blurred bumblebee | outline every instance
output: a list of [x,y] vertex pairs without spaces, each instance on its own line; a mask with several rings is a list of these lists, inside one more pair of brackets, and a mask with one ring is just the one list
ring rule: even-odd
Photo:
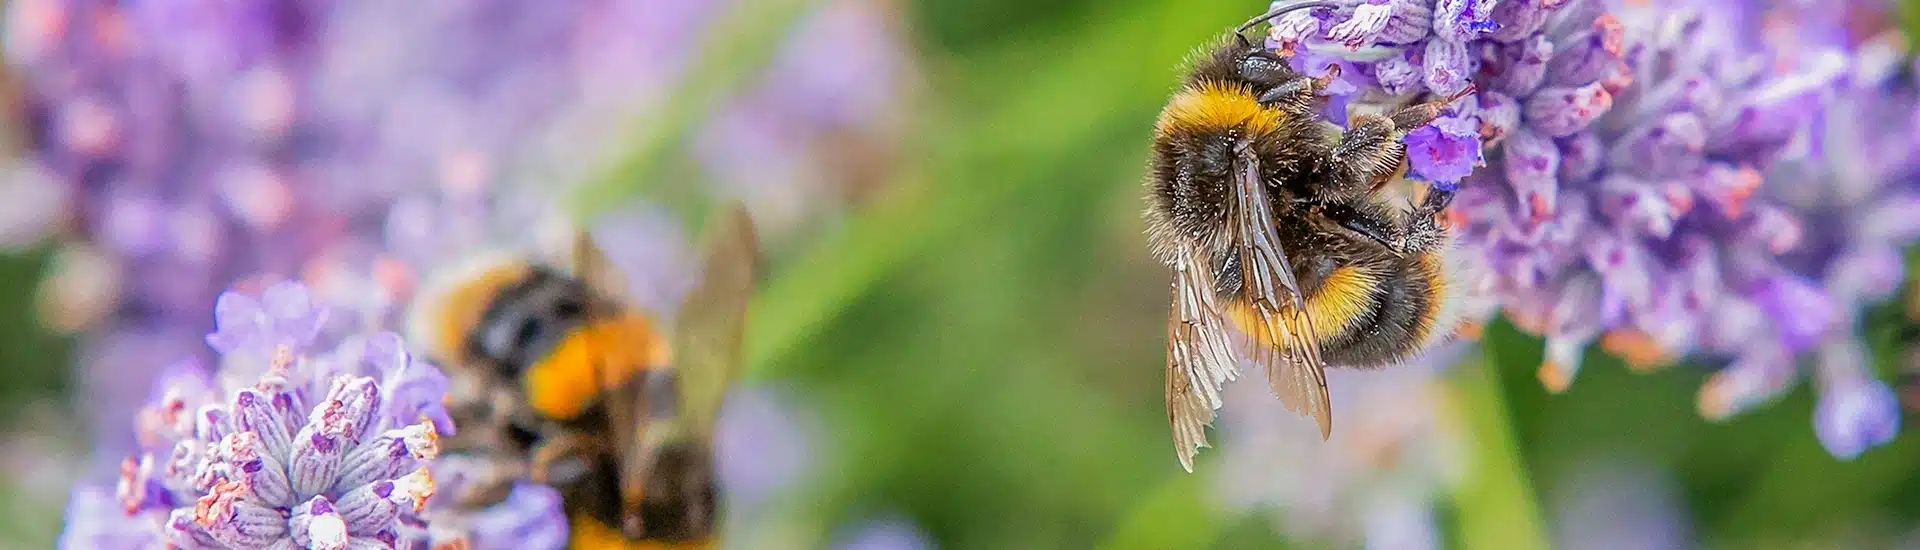
[[[1403,361],[1453,333],[1459,279],[1446,253],[1452,239],[1438,218],[1454,194],[1437,188],[1428,190],[1417,207],[1389,201],[1383,188],[1404,173],[1404,135],[1436,119],[1446,105],[1472,92],[1471,86],[1445,99],[1411,106],[1384,116],[1356,115],[1345,132],[1317,115],[1324,101],[1318,96],[1339,72],[1333,65],[1323,77],[1306,77],[1289,68],[1289,60],[1244,35],[1247,29],[1293,10],[1335,6],[1327,2],[1304,2],[1278,7],[1236,28],[1217,43],[1195,54],[1184,82],[1161,112],[1155,127],[1146,183],[1146,230],[1156,258],[1172,268],[1166,398],[1178,460],[1190,473],[1194,454],[1206,444],[1205,429],[1221,405],[1221,385],[1238,377],[1237,357],[1263,366],[1273,390],[1291,411],[1314,418],[1325,438],[1331,434],[1331,412],[1324,371],[1328,364],[1377,369]],[[1246,337],[1232,337],[1229,325]]]
[[448,410],[462,429],[446,442],[450,452],[478,455],[497,468],[456,500],[463,506],[481,507],[505,499],[514,481],[523,478],[552,485],[560,491],[571,525],[571,548],[711,548],[717,507],[712,439],[718,408],[738,366],[745,314],[755,277],[758,244],[752,222],[737,204],[723,213],[706,231],[701,277],[678,311],[670,341],[627,297],[621,275],[584,231],[576,231],[568,258],[548,263],[521,257],[483,259],[424,294],[409,327],[453,374]]

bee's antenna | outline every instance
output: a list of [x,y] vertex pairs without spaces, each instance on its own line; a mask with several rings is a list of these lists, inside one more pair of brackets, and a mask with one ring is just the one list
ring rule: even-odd
[[1244,32],[1248,29],[1290,12],[1302,9],[1321,8],[1335,8],[1339,6],[1337,3],[1329,1],[1302,1],[1274,8],[1270,11],[1246,22],[1235,29],[1235,33],[1244,36]]

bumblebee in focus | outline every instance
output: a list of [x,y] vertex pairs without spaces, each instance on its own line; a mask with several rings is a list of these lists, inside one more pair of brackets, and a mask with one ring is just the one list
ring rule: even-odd
[[484,259],[424,295],[410,326],[452,375],[448,410],[462,430],[447,441],[449,452],[475,454],[497,468],[456,499],[463,506],[481,507],[505,499],[515,480],[525,478],[557,487],[572,525],[570,548],[711,548],[717,507],[712,439],[719,406],[739,363],[745,313],[756,276],[757,244],[754,227],[744,210],[735,204],[705,231],[704,266],[698,282],[682,304],[670,340],[626,297],[624,279],[584,231],[576,232],[568,258],[546,263],[518,257]]
[[[1292,10],[1335,6],[1326,2],[1303,2],[1279,7],[1242,25],[1190,60],[1190,73],[1158,117],[1151,149],[1145,215],[1149,241],[1157,258],[1172,268],[1166,399],[1178,459],[1187,472],[1220,405],[1222,384],[1238,377],[1236,357],[1262,365],[1274,391],[1291,411],[1314,418],[1324,438],[1331,435],[1331,412],[1324,371],[1328,364],[1376,369],[1403,361],[1449,335],[1458,315],[1453,299],[1461,287],[1445,253],[1452,240],[1438,218],[1454,194],[1431,188],[1417,207],[1389,202],[1381,190],[1399,177],[1405,162],[1404,135],[1436,119],[1446,105],[1473,92],[1471,86],[1445,99],[1411,106],[1385,116],[1356,115],[1345,132],[1320,117],[1321,92],[1338,73],[1335,65],[1322,78],[1298,75],[1284,58],[1242,33]],[[1247,336],[1235,341],[1228,326]]]

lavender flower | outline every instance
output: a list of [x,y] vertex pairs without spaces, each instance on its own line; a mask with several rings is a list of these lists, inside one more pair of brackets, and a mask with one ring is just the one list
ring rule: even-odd
[[451,495],[461,495],[474,477],[488,474],[487,469],[494,466],[485,460],[459,455],[449,455],[440,458],[431,468],[439,488],[422,515],[431,522],[426,541],[434,548],[455,547],[473,550],[560,550],[568,544],[570,530],[559,493],[550,487],[529,482],[517,482],[504,501],[480,510],[469,510],[452,501]]
[[258,298],[231,291],[221,296],[214,333],[207,338],[226,362],[217,379],[192,359],[178,363],[163,373],[155,401],[142,409],[135,422],[142,452],[123,461],[114,500],[107,501],[95,486],[77,489],[63,548],[136,548],[157,540],[180,548],[390,548],[408,537],[419,537],[425,525],[417,515],[436,489],[426,466],[438,455],[438,434],[451,431],[439,402],[447,384],[436,368],[409,357],[399,337],[388,332],[350,339],[327,353],[314,353],[311,331],[327,313],[301,284],[279,283]]
[[[315,294],[354,313],[330,324],[363,329],[393,327],[419,275],[484,245],[510,245],[576,181],[603,165],[618,135],[644,116],[686,71],[704,29],[726,10],[751,8],[714,2],[609,0],[550,6],[495,0],[400,6],[377,0],[313,2],[109,2],[98,0],[24,0],[7,4],[5,55],[22,73],[30,158],[4,178],[23,210],[0,210],[0,242],[21,242],[66,224],[108,273],[141,273],[141,278],[56,280],[46,298],[62,327],[90,330],[82,378],[108,420],[125,416],[116,404],[137,402],[155,373],[103,362],[108,356],[167,354],[165,346],[210,328],[200,310],[223,289],[262,273],[296,274]],[[749,119],[718,121],[707,135],[732,143],[761,143],[756,158],[781,159],[788,177],[755,179],[797,185],[854,179],[823,175],[851,164],[811,158],[844,150],[837,143],[889,143],[905,45],[869,2],[830,2],[792,39],[774,46],[783,51]],[[98,429],[109,448],[129,439],[118,421],[104,420]],[[784,197],[764,185],[750,195]],[[828,57],[834,70],[815,70]]]
[[[1600,0],[1498,2],[1370,0],[1333,8],[1296,12],[1273,24],[1272,44],[1301,52],[1295,63],[1310,67],[1337,59],[1354,88],[1344,100],[1389,105],[1458,89],[1469,74],[1482,91],[1447,118],[1408,137],[1411,174],[1445,187],[1463,181],[1451,215],[1466,250],[1494,269],[1485,284],[1496,291],[1505,313],[1524,329],[1546,336],[1547,357],[1540,379],[1556,392],[1571,385],[1585,347],[1596,340],[1640,369],[1691,357],[1728,362],[1700,391],[1701,415],[1717,420],[1778,396],[1798,378],[1794,360],[1817,349],[1823,402],[1815,424],[1830,450],[1843,458],[1890,437],[1895,426],[1884,385],[1871,379],[1843,329],[1862,304],[1880,300],[1901,277],[1897,251],[1920,231],[1892,213],[1910,207],[1913,102],[1911,76],[1892,82],[1891,53],[1858,52],[1839,11],[1793,2],[1770,7],[1678,0],[1611,12]],[[1476,127],[1492,164],[1485,170],[1470,169],[1480,157],[1464,129]],[[1844,121],[1880,121],[1884,127],[1850,128]],[[1764,20],[1796,22],[1761,28]]]
[[1781,259],[1793,272],[1817,281],[1832,305],[1830,315],[1845,325],[1822,339],[1812,362],[1813,378],[1820,395],[1814,418],[1816,436],[1834,456],[1848,459],[1894,438],[1900,423],[1897,400],[1889,386],[1872,376],[1866,347],[1852,327],[1866,307],[1890,299],[1904,278],[1903,249],[1920,239],[1920,223],[1912,215],[1920,209],[1920,165],[1912,160],[1920,145],[1913,123],[1920,120],[1920,83],[1893,30],[1852,45],[1844,33],[1797,35],[1799,45],[1829,39],[1856,51],[1847,91],[1820,114],[1823,130],[1811,153],[1774,166],[1759,193],[1793,209],[1803,221],[1800,246]]

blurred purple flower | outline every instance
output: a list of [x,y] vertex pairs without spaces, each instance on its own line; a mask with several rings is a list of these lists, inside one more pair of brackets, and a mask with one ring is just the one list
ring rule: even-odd
[[1451,343],[1412,363],[1384,371],[1329,370],[1335,429],[1330,439],[1321,442],[1316,426],[1284,411],[1283,405],[1271,397],[1264,380],[1245,380],[1229,386],[1227,400],[1237,405],[1226,409],[1220,430],[1223,438],[1219,492],[1231,510],[1274,509],[1279,513],[1274,522],[1304,541],[1373,548],[1439,548],[1441,539],[1434,508],[1439,493],[1457,483],[1464,456],[1462,425],[1451,411],[1450,396],[1437,374],[1463,354],[1478,350],[1477,344]]
[[1593,550],[1627,548],[1651,550],[1681,550],[1694,547],[1688,511],[1676,493],[1672,480],[1662,472],[1636,461],[1610,458],[1570,469],[1571,474],[1554,488],[1551,506],[1556,547],[1574,550]]
[[[389,332],[367,336],[321,356],[300,347],[309,330],[307,322],[259,324],[260,317],[236,315],[230,309],[218,319],[219,334],[247,334],[247,341],[272,343],[268,352],[236,347],[222,353],[231,363],[217,378],[192,360],[177,363],[162,373],[155,400],[142,409],[135,422],[141,453],[122,462],[115,503],[98,497],[99,488],[85,484],[77,490],[65,540],[73,548],[142,548],[138,538],[115,538],[137,527],[173,546],[188,548],[336,548],[395,545],[404,538],[423,536],[419,513],[435,489],[426,465],[438,456],[438,430],[433,419],[439,401],[395,399],[392,389],[440,377],[435,368],[412,360],[397,337]],[[324,318],[325,312],[298,283],[279,283],[264,291],[273,320]],[[224,304],[250,304],[254,298],[229,291],[219,300]]]
[[814,467],[812,447],[821,430],[808,410],[784,395],[767,388],[744,388],[733,391],[722,408],[715,435],[718,480],[731,505],[749,512],[804,477]]
[[[62,327],[92,329],[82,370],[87,393],[109,403],[136,402],[155,372],[99,359],[163,351],[130,346],[211,328],[200,310],[222,290],[264,273],[295,274],[320,299],[347,306],[353,317],[330,319],[317,342],[333,331],[394,326],[420,275],[482,248],[524,245],[525,228],[559,215],[555,198],[605,163],[630,125],[646,116],[689,66],[705,28],[727,10],[749,6],[689,1],[600,0],[549,6],[497,0],[408,5],[368,0],[281,2],[24,0],[7,5],[5,55],[22,72],[30,159],[6,174],[21,210],[0,210],[0,242],[9,245],[65,225],[92,245],[104,270],[76,271],[76,281],[48,281],[44,299]],[[766,144],[746,153],[793,166],[792,177],[754,179],[798,185],[845,181],[826,172],[855,170],[853,163],[803,161],[796,152],[830,154],[843,142],[890,144],[905,70],[904,42],[891,31],[883,5],[863,0],[830,2],[783,44],[761,92],[747,94],[726,112],[754,111],[751,119],[713,121],[712,140]],[[756,186],[751,193],[756,211],[782,208],[776,187]],[[122,425],[108,420],[97,429],[109,451],[129,439]],[[738,165],[738,148],[709,162],[718,174]],[[221,335],[216,346],[244,345],[241,335]],[[140,274],[124,278],[78,277],[99,272]]]
[[870,520],[853,527],[851,533],[842,536],[842,540],[831,546],[840,550],[933,550],[937,548],[933,541],[913,523],[905,518],[890,517],[882,519]]
[[429,500],[423,515],[431,524],[427,541],[436,548],[460,542],[472,550],[559,550],[566,547],[570,531],[559,493],[551,487],[527,482],[517,483],[504,501],[478,511],[461,508],[451,501],[452,496],[463,494],[467,485],[473,477],[487,474],[490,463],[462,455],[446,455],[432,465],[432,474],[438,486],[436,497]]

